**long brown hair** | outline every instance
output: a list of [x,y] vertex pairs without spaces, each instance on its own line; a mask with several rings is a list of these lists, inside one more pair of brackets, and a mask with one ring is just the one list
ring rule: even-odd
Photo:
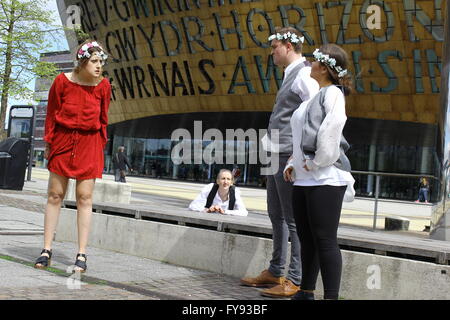
[[[320,52],[324,54],[329,55],[330,58],[334,58],[336,61],[336,65],[341,67],[343,69],[348,69],[349,64],[349,60],[347,52],[339,46],[335,44],[323,44],[319,49]],[[348,95],[353,92],[353,83],[351,75],[347,71],[347,74],[340,78],[338,76],[338,72],[333,68],[321,62],[319,62],[327,68],[328,72],[328,76],[332,83],[343,88],[344,95]]]
[[[100,53],[101,51],[105,52],[103,45],[101,43],[94,39],[87,39],[77,47],[76,51],[75,56],[77,63],[77,64],[73,70],[73,72],[78,74],[86,65],[88,62],[90,58],[85,57],[79,58],[78,57],[78,53],[79,51],[84,45],[94,41],[98,43],[100,47],[91,47],[87,49],[88,53],[92,55],[95,51]],[[103,78],[102,74],[100,78]]]

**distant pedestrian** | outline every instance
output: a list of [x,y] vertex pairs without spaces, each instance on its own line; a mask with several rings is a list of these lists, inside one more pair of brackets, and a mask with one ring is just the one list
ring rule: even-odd
[[69,178],[76,179],[76,195],[78,222],[78,253],[76,258],[74,271],[83,272],[87,269],[86,259],[86,250],[91,220],[92,208],[92,196],[96,178],[101,178],[104,166],[104,150],[107,140],[108,109],[110,104],[111,90],[110,81],[102,76],[103,66],[107,58],[102,47],[96,41],[88,40],[79,46],[76,53],[77,65],[72,72],[62,73],[56,77],[49,92],[45,129],[45,157],[48,161],[48,169],[50,173],[48,188],[48,198],[45,211],[44,228],[44,246],[40,257],[36,260],[35,268],[43,269],[49,267],[52,254],[52,243],[61,207],[66,191]]
[[162,167],[160,163],[158,161],[156,164],[156,176],[157,178],[161,178],[162,174]]
[[126,183],[126,170],[127,166],[131,173],[133,170],[125,153],[125,147],[123,146],[119,146],[117,152],[114,156],[113,162],[115,170],[115,181],[118,182]]
[[428,199],[429,199],[430,186],[428,181],[425,177],[421,178],[418,188],[419,186],[419,193],[418,198],[415,202],[417,203],[422,202],[429,203]]
[[234,180],[234,184],[237,185],[237,183],[241,175],[241,171],[239,167],[237,166],[235,166],[232,171],[232,173]]
[[153,161],[151,167],[151,171],[152,177],[156,178],[157,176],[156,170],[157,168],[156,163],[157,162]]

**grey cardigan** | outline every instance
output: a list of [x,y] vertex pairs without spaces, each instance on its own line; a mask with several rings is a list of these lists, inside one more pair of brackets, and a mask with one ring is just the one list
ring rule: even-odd
[[[326,115],[324,103],[325,96],[327,91],[331,86],[328,86],[311,99],[311,101],[307,104],[305,114],[305,119],[302,130],[301,149],[306,159],[313,160],[317,149],[317,136],[321,125],[324,120]],[[338,160],[333,164],[338,168],[345,171],[351,171],[351,167],[350,162],[345,153],[346,153],[350,146],[343,135],[341,135],[340,148],[340,155]]]
[[294,67],[288,75],[283,81],[282,85],[277,94],[275,104],[269,121],[268,130],[268,136],[271,137],[271,130],[278,130],[279,134],[279,153],[292,154],[292,132],[290,124],[290,120],[294,111],[298,108],[303,101],[298,95],[291,90],[292,85],[298,74],[301,68],[312,65],[309,61],[305,60],[305,61]]

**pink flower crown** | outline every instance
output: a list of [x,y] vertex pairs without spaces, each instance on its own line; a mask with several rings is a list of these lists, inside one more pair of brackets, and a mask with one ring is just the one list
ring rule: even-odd
[[104,65],[108,57],[108,55],[104,53],[103,48],[95,41],[94,41],[83,45],[79,50],[77,53],[78,60],[79,59],[85,58],[89,59],[91,56],[91,54],[87,51],[91,48],[96,47],[100,49],[100,53],[99,51],[98,53],[102,60],[102,65]]

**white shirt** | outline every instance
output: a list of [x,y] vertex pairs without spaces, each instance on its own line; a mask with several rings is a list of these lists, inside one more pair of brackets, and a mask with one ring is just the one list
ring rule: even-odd
[[[314,96],[319,92],[319,85],[317,81],[310,76],[311,72],[311,67],[307,66],[301,68],[291,86],[291,90],[295,93],[304,101],[308,100]],[[279,153],[279,147],[271,142],[267,134],[261,139],[263,150],[268,151]],[[284,75],[285,79],[289,74],[298,64],[302,63],[306,60],[304,56],[294,61],[285,68]]]
[[[293,167],[293,181],[295,186],[313,186],[322,185],[343,186],[347,185],[347,190],[343,201],[352,201],[355,193],[353,186],[355,181],[350,173],[339,169],[333,165],[339,158],[340,152],[340,144],[342,132],[347,118],[345,112],[345,98],[341,90],[334,85],[327,90],[324,102],[326,116],[319,129],[317,137],[317,148],[314,159],[310,160],[306,160],[301,148],[302,135],[306,109],[307,105],[310,101],[304,101],[294,113],[291,119],[291,125],[293,136],[293,156],[286,166],[285,170],[289,167]],[[306,163],[309,171],[303,168]]]
[[[235,186],[235,201],[234,210],[228,210],[229,202],[229,198],[225,201],[222,200],[219,195],[219,192],[217,192],[213,200],[212,206],[219,205],[224,211],[228,215],[247,216],[248,212],[244,204],[240,195],[240,190]],[[203,188],[198,196],[189,204],[189,209],[195,211],[204,211],[208,196],[212,189],[215,183],[210,183]]]
[[[310,77],[311,71],[311,66],[306,66],[301,68],[292,84],[291,89],[294,93],[298,94],[300,98],[304,101],[308,100],[318,93],[319,89],[319,85],[316,80]],[[287,66],[284,72],[284,77],[286,78],[293,68],[307,60],[303,56],[296,60]]]

